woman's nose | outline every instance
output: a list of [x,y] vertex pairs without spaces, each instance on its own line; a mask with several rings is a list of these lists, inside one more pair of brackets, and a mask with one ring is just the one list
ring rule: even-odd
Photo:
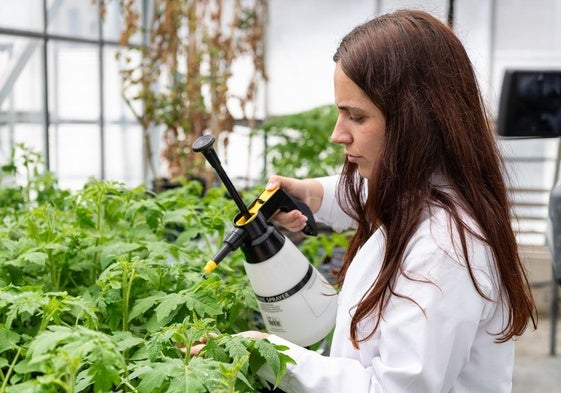
[[344,123],[339,115],[336,124],[330,138],[332,143],[342,144],[346,144],[350,143],[352,138],[351,138],[350,134],[346,131],[342,123]]

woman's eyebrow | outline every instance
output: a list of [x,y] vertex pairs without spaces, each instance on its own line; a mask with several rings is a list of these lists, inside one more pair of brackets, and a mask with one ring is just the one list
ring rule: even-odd
[[337,105],[337,107],[339,110],[350,111],[358,111],[362,112],[364,111],[360,108],[346,105]]

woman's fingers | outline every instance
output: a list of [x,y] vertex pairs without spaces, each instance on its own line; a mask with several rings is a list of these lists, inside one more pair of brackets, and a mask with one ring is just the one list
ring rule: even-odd
[[190,351],[190,355],[193,356],[197,356],[204,347],[207,344],[203,343],[199,343],[201,344],[198,344],[191,346]]
[[293,197],[302,201],[310,208],[313,213],[317,212],[320,207],[323,197],[323,187],[319,181],[315,179],[299,179],[274,175],[270,177],[266,186],[266,190],[271,190],[277,187],[281,188]]
[[255,339],[265,339],[269,337],[269,334],[267,333],[262,332],[258,331],[246,331],[235,334],[235,336],[241,336],[246,338]]
[[290,231],[294,232],[298,232],[302,230],[306,226],[307,218],[304,214],[297,210],[293,210],[287,213],[279,211],[271,217],[275,222]]
[[[193,356],[197,356],[204,347],[206,345],[208,338],[215,338],[219,336],[215,333],[209,333],[208,336],[199,337],[198,344],[192,345],[190,349],[190,355]],[[181,349],[185,351],[185,347]]]
[[[192,345],[189,352],[191,356],[198,356],[205,346],[207,342],[208,338],[215,338],[219,335],[213,333],[209,333],[208,337],[201,337],[198,344]],[[268,338],[269,334],[257,331],[245,331],[236,334],[233,336],[241,336],[246,338],[257,339],[263,339]],[[182,347],[181,350],[186,351],[184,347]]]

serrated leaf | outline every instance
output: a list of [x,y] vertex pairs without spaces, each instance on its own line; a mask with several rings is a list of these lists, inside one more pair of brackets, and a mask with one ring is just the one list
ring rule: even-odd
[[275,385],[277,387],[286,371],[287,364],[295,364],[295,361],[287,355],[278,351],[282,350],[287,348],[285,347],[279,346],[272,343],[267,340],[255,340],[255,348],[258,352],[265,360],[269,365],[276,376]]
[[238,358],[242,358],[249,355],[250,353],[243,342],[248,340],[246,338],[234,336],[229,336],[231,337],[225,338],[225,343],[224,347],[230,356],[235,359]]
[[151,393],[160,389],[168,379],[174,376],[181,375],[181,371],[183,367],[182,363],[178,360],[171,359],[167,359],[163,362],[153,363],[143,368],[137,373],[133,373],[131,377],[137,377],[141,380],[137,387],[137,391],[140,393]]
[[126,332],[118,331],[112,333],[113,340],[116,344],[119,352],[124,352],[135,346],[143,344],[145,340],[139,337],[134,336],[131,332]]
[[88,360],[92,362],[87,372],[92,378],[91,380],[94,385],[94,392],[109,392],[113,386],[119,385],[120,381],[120,372],[123,367],[124,370],[124,359],[121,358],[119,354],[110,350],[102,345],[98,345],[92,353],[88,355]]
[[80,392],[85,390],[91,385],[93,380],[93,376],[88,374],[87,370],[81,370],[83,371],[79,372],[76,378],[75,389],[76,392]]
[[43,252],[35,251],[31,252],[28,252],[21,255],[18,259],[23,260],[21,261],[32,263],[40,266],[44,266],[46,262],[47,258],[47,254]]
[[95,224],[93,219],[92,218],[91,214],[92,214],[86,207],[79,205],[81,206],[77,206],[76,210],[76,214],[77,222],[82,228],[93,229],[95,228]]
[[208,293],[198,292],[194,293],[190,292],[185,292],[185,304],[188,309],[197,313],[200,317],[209,316],[215,316],[219,315],[222,311],[220,306],[216,303],[216,299]]
[[0,353],[4,352],[4,351],[18,348],[17,344],[20,340],[20,336],[17,332],[9,330],[3,327],[0,330]]
[[163,214],[162,210],[154,205],[152,205],[147,208],[147,210],[145,214],[146,221],[151,230],[155,231],[158,227],[163,215]]
[[202,355],[207,358],[211,358],[218,361],[225,362],[229,362],[229,357],[227,352],[222,346],[218,345],[217,341],[213,339],[209,339],[204,346],[202,351]]
[[159,292],[150,296],[140,299],[135,302],[133,307],[129,314],[129,321],[131,321],[135,318],[142,314],[161,301],[161,299],[166,297],[166,294],[163,292]]
[[115,242],[104,246],[103,250],[101,254],[101,266],[107,266],[109,262],[121,256],[126,255],[131,252],[141,249],[142,245],[137,243],[121,242]]
[[210,316],[215,316],[221,314],[221,307],[215,303],[217,302],[207,294],[198,292],[194,293],[190,291],[184,290],[177,293],[168,294],[163,299],[162,297],[161,302],[155,310],[158,321],[162,321],[180,306],[184,306],[191,311],[194,311],[199,317]]
[[220,367],[223,363],[218,362],[212,359],[206,359],[198,357],[194,357],[185,368],[184,381],[184,392],[194,393],[205,392],[214,392],[225,391],[226,384]]
[[148,250],[150,257],[156,259],[166,259],[169,257],[170,249],[174,246],[169,243],[165,241],[147,241],[145,246]]
[[155,312],[158,322],[162,321],[169,316],[169,314],[175,310],[178,307],[185,304],[186,299],[184,295],[180,293],[171,293],[162,298],[160,304],[156,307]]

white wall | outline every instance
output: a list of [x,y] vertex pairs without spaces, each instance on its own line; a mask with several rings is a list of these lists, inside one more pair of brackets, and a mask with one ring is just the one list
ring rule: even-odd
[[[270,0],[267,45],[267,64],[269,75],[267,105],[269,115],[277,115],[305,110],[319,105],[331,103],[333,99],[332,81],[333,63],[331,59],[340,39],[356,25],[365,21],[376,15],[407,7],[424,9],[446,22],[448,7],[448,0],[415,1],[411,0],[305,0]],[[561,0],[455,0],[454,30],[465,46],[475,67],[484,97],[493,112],[497,106],[504,69],[512,67],[561,67]]]

